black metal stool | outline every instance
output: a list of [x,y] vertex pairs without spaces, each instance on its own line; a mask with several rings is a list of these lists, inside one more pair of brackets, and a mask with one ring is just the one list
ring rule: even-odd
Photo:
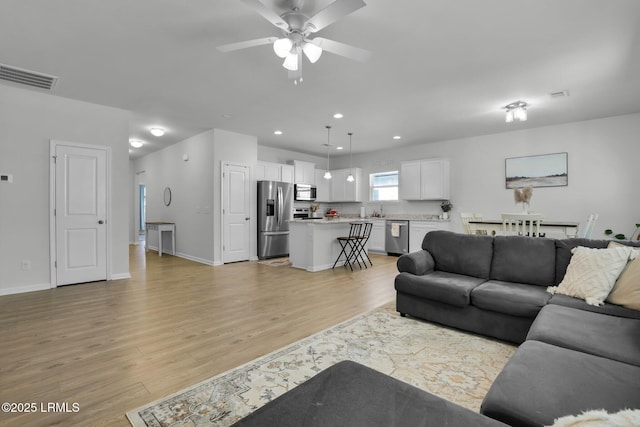
[[356,241],[356,250],[353,256],[357,259],[361,259],[366,269],[367,267],[367,259],[371,267],[373,265],[371,260],[368,255],[365,246],[369,240],[373,224],[374,223],[368,222],[363,224],[362,233],[358,237]]
[[[353,267],[352,260],[354,253],[357,254],[358,242],[360,238],[362,229],[363,223],[350,223],[350,229],[349,236],[345,236],[337,237],[338,242],[341,246],[341,251],[334,263],[332,268],[336,268],[335,267],[344,253],[345,259],[345,266],[349,266],[353,272]],[[356,259],[356,260],[360,266],[360,262]]]

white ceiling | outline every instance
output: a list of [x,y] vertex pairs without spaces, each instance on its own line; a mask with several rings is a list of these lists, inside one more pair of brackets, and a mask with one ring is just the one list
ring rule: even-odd
[[[218,45],[280,34],[277,29],[240,0],[4,0],[0,1],[0,63],[59,76],[52,94],[133,111],[130,136],[147,141],[147,145],[131,154],[136,157],[214,127],[257,136],[259,144],[319,155],[326,153],[326,124],[332,125],[332,145],[348,145],[347,132],[354,132],[353,153],[388,148],[623,114],[640,111],[640,0],[367,0],[367,6],[322,30],[317,35],[370,50],[374,56],[365,64],[327,53],[315,64],[303,64],[304,83],[295,87],[269,45],[228,53],[216,51]],[[503,106],[518,99],[530,103],[528,122],[505,124]],[[306,0],[305,9],[318,11],[332,0]],[[146,131],[155,125],[168,129],[165,137],[155,138]],[[570,97],[552,99],[549,92],[569,89]],[[346,115],[342,120],[331,118],[336,111]],[[279,137],[272,133],[277,128],[285,133]],[[284,0],[264,0],[281,5]]]

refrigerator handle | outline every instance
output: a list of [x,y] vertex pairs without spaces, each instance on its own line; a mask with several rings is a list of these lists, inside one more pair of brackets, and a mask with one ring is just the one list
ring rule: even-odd
[[277,221],[278,225],[282,225],[282,217],[283,213],[282,210],[284,209],[283,202],[283,198],[282,187],[277,187],[277,192],[278,204],[277,215],[278,213]]

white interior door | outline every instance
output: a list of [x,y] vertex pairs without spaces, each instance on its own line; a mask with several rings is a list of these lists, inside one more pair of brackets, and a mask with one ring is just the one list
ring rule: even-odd
[[249,260],[250,256],[250,226],[251,194],[250,167],[241,165],[223,164],[223,262],[225,263]]
[[107,237],[106,214],[107,150],[55,144],[55,175],[54,197],[55,247],[54,255],[55,285],[61,285],[106,280],[107,276]]

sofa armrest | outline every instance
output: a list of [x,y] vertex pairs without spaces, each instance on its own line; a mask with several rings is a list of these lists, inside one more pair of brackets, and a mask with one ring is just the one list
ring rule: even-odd
[[434,269],[435,262],[431,254],[425,250],[421,250],[407,254],[401,255],[397,261],[397,267],[399,272],[405,272],[417,275],[423,275]]

